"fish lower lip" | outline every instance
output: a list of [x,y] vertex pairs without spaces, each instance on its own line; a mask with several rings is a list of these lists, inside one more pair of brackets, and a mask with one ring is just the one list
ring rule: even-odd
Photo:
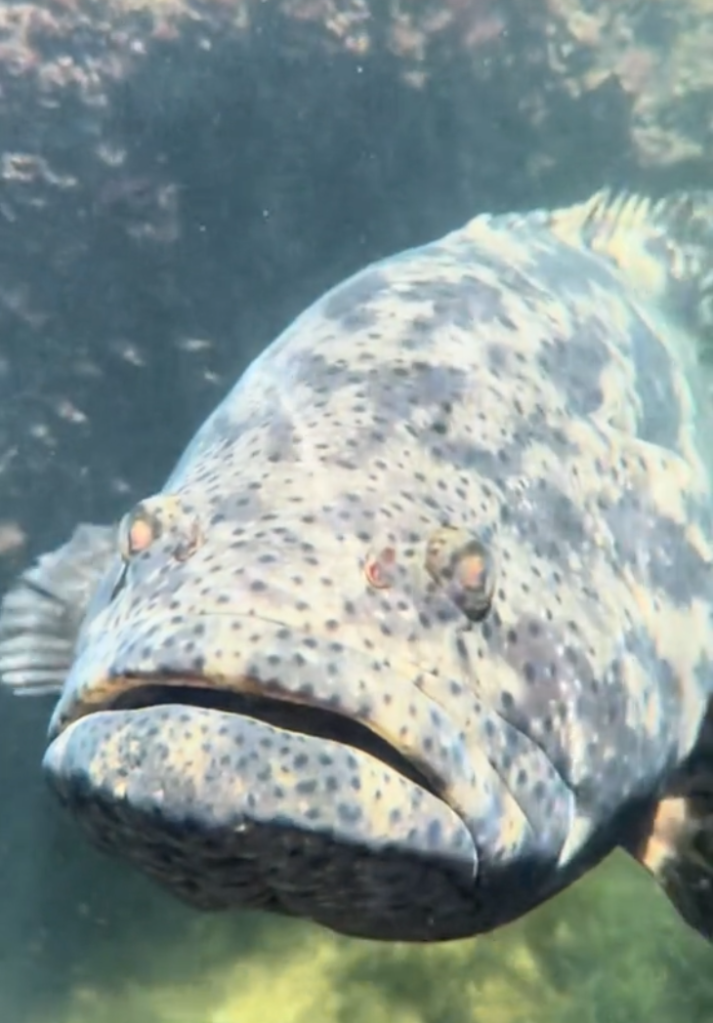
[[86,633],[50,723],[45,768],[51,785],[99,845],[131,860],[177,894],[202,907],[273,906],[348,933],[399,940],[432,940],[472,933],[484,923],[475,884],[482,836],[498,835],[499,793],[480,757],[477,772],[459,723],[424,691],[422,671],[412,662],[392,663],[384,652],[350,647],[333,630],[322,636],[255,615],[204,611],[178,623],[169,616],[137,614],[113,625],[99,619]]
[[473,932],[479,910],[472,889],[478,861],[472,837],[460,818],[446,803],[373,754],[331,738],[289,730],[243,714],[190,704],[157,702],[137,708],[96,711],[73,722],[48,746],[43,765],[52,787],[100,847],[130,860],[185,901],[203,908],[259,907],[309,917],[345,933],[419,941]]

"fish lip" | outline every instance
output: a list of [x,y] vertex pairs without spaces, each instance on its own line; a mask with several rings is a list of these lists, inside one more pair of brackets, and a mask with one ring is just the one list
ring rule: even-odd
[[[177,622],[174,615],[145,615],[113,626],[101,616],[88,628],[49,724],[48,740],[51,745],[72,722],[99,711],[111,711],[117,698],[132,688],[145,687],[150,680],[168,688],[196,686],[295,703],[325,710],[360,723],[400,754],[426,782],[427,790],[457,807],[449,795],[471,771],[460,731],[440,707],[418,688],[418,678],[424,674],[416,665],[405,662],[395,665],[386,657],[343,644],[337,636],[319,636],[272,617],[209,610]],[[347,658],[348,669],[335,674],[335,658]]]
[[479,860],[476,842],[462,820],[449,805],[366,752],[332,741],[282,730],[255,719],[198,708],[170,704],[137,710],[99,711],[76,719],[48,746],[42,763],[49,783],[66,809],[76,814],[84,830],[106,851],[134,863],[185,901],[204,909],[271,908],[312,919],[350,935],[407,940],[464,937],[480,928],[482,901],[474,885]]
[[216,688],[204,680],[183,678],[160,682],[151,678],[136,677],[124,680],[129,684],[111,706],[82,716],[71,723],[59,735],[79,725],[94,713],[130,716],[134,718],[160,718],[163,707],[180,708],[184,722],[211,715],[243,720],[245,724],[256,722],[279,731],[316,740],[324,740],[370,756],[437,798],[438,794],[424,777],[391,745],[364,726],[341,714],[313,706],[308,703],[281,699],[247,691],[258,688],[253,683],[241,690]]

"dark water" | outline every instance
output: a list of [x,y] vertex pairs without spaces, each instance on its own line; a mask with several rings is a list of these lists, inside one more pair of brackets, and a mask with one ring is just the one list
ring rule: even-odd
[[[628,94],[605,77],[587,102],[575,103],[566,87],[539,118],[522,99],[533,93],[538,64],[525,58],[527,29],[512,17],[517,5],[462,0],[432,11],[456,9],[472,29],[479,9],[485,49],[455,56],[438,38],[427,52],[435,73],[414,86],[419,70],[379,28],[392,8],[373,3],[370,48],[363,50],[358,18],[349,5],[316,5],[317,16],[356,25],[350,46],[317,43],[301,19],[280,21],[268,6],[256,6],[251,34],[231,35],[221,20],[181,24],[177,42],[163,25],[147,56],[116,82],[108,72],[112,25],[141,41],[152,16],[126,17],[108,6],[94,10],[87,27],[70,33],[74,9],[34,8],[56,19],[60,34],[47,31],[33,51],[38,64],[56,69],[58,55],[71,54],[78,81],[49,101],[32,74],[11,71],[29,44],[0,55],[5,150],[44,155],[53,174],[75,182],[64,187],[40,170],[21,175],[5,162],[0,198],[0,588],[33,555],[62,541],[78,520],[110,521],[159,485],[197,424],[245,364],[311,299],[366,260],[440,234],[480,211],[570,202],[609,182],[652,187],[711,183],[705,153],[651,163],[636,150]],[[0,1019],[5,1023],[312,1023],[599,1023],[693,1023],[713,1018],[713,951],[687,932],[649,879],[621,856],[544,909],[490,938],[435,948],[386,947],[340,939],[308,925],[250,914],[229,918],[191,914],[124,866],[93,853],[47,795],[38,771],[51,701],[19,701],[0,693]],[[106,105],[91,103],[90,56],[106,75]],[[690,103],[674,113],[697,125],[694,89]],[[598,3],[569,4],[596,23]],[[656,45],[669,44],[663,14]]]

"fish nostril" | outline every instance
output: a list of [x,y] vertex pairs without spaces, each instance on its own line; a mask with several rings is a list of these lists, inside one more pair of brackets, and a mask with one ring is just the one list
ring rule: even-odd
[[376,551],[371,551],[367,556],[364,567],[364,572],[369,586],[375,589],[386,589],[393,585],[394,579],[394,571],[396,567],[396,549],[392,546],[386,546]]

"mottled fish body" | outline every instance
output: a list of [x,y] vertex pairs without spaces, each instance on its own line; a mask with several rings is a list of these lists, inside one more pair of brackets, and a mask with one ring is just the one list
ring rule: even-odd
[[710,427],[701,380],[712,323],[713,197],[701,194],[656,202],[600,195],[568,210],[478,218],[441,239],[371,265],[318,300],[257,358],[196,435],[162,490],[129,512],[118,527],[80,527],[69,543],[28,570],[6,596],[0,616],[0,675],[18,693],[57,691],[44,766],[51,785],[101,846],[128,858],[181,897],[202,908],[256,906],[313,919],[338,931],[381,939],[442,940],[486,931],[529,911],[621,845],[652,870],[687,921],[710,938],[713,910],[707,879],[713,861],[709,708],[713,681],[711,478],[704,440]]

